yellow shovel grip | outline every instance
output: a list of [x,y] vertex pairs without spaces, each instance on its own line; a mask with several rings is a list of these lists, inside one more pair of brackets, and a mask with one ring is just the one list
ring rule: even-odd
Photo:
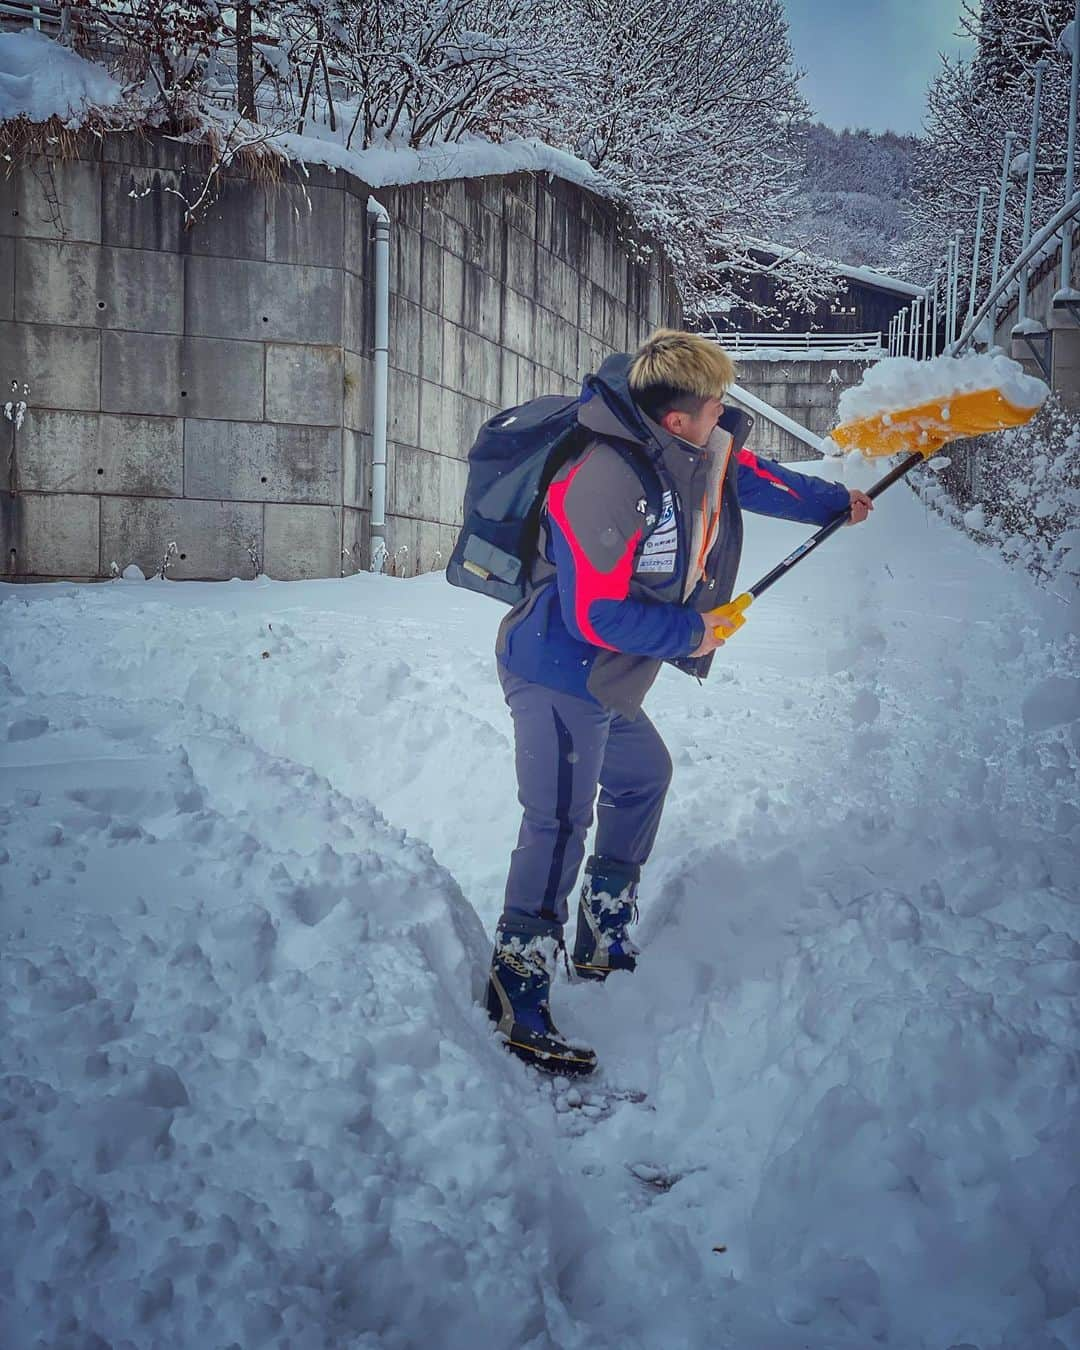
[[718,625],[714,627],[713,634],[716,639],[724,639],[731,636],[746,623],[745,612],[752,603],[754,598],[751,593],[747,592],[740,595],[730,602],[710,612],[709,619],[720,618],[732,627],[727,629]]

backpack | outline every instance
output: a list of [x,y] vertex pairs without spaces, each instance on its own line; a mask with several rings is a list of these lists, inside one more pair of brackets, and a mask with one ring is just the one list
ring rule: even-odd
[[[483,425],[469,453],[462,526],[447,568],[448,582],[514,605],[524,598],[538,542],[540,519],[547,490],[557,471],[594,437],[577,419],[579,399],[548,395],[500,412]],[[644,450],[631,441],[612,441],[624,454],[639,476],[645,501],[646,537],[660,520],[663,491],[658,472]]]

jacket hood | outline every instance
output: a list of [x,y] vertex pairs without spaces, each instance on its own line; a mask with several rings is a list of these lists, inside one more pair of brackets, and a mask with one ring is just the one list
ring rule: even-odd
[[[628,380],[633,357],[626,352],[609,356],[597,372],[586,376],[583,382],[578,417],[579,422],[599,437],[620,439],[656,448],[666,448],[667,443],[689,448],[642,413],[632,398]],[[719,420],[718,426],[731,435],[737,449],[743,446],[754,420],[739,408],[727,405]]]
[[640,444],[649,444],[653,439],[644,417],[632,399],[628,379],[633,357],[625,352],[608,357],[597,372],[586,376],[583,382],[578,416],[581,424],[599,436],[607,438],[612,437]]

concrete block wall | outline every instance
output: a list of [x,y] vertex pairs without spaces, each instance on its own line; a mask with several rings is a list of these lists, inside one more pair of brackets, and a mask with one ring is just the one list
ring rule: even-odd
[[220,196],[196,230],[184,231],[181,198],[200,182],[201,152],[169,142],[118,136],[86,149],[81,160],[34,160],[0,183],[0,380],[29,384],[28,411],[21,430],[5,422],[7,482],[0,487],[0,574],[10,579],[58,577],[92,579],[135,561],[147,574],[157,568],[170,542],[178,546],[169,574],[177,579],[252,576],[252,552],[273,576],[336,575],[341,569],[345,493],[356,488],[356,437],[370,434],[370,401],[351,393],[370,368],[363,325],[353,320],[368,286],[364,186],[323,170],[276,184],[235,172],[226,176]]
[[[201,181],[200,151],[163,141],[116,136],[87,147],[79,160],[30,162],[0,183],[0,382],[31,386],[24,426],[2,425],[7,481],[0,480],[0,575],[8,579],[107,577],[112,563],[156,569],[170,541],[178,545],[170,577],[215,578],[251,575],[253,550],[267,573],[283,579],[353,571],[368,564],[372,405],[372,284],[364,183],[311,166],[302,183],[229,172],[218,200],[194,231],[183,230],[180,197]],[[387,535],[394,571],[410,574],[445,563],[460,519],[465,455],[480,424],[500,408],[546,392],[567,392],[609,352],[636,345],[653,325],[678,322],[678,302],[662,260],[640,265],[627,259],[614,210],[581,189],[543,175],[523,174],[378,191],[391,216],[391,307]]]
[[[818,436],[825,436],[836,423],[836,410],[842,391],[860,382],[868,366],[867,362],[852,360],[757,361],[739,360],[738,365],[738,382],[747,391]],[[817,454],[797,437],[749,409],[756,423],[749,443],[752,448],[779,462],[817,459]]]
[[[678,303],[666,268],[658,260],[646,265],[628,260],[612,208],[572,185],[544,175],[517,175],[412,186],[381,194],[391,215],[391,351],[387,545],[394,570],[411,573],[445,565],[456,536],[465,481],[465,455],[481,425],[499,410],[545,393],[576,393],[582,376],[612,352],[637,346],[655,326],[680,322]],[[366,530],[366,516],[346,511],[346,530]],[[355,535],[356,547],[364,551],[363,537]]]

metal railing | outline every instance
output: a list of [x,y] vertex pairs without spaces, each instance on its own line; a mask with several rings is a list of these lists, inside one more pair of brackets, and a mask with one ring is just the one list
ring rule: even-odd
[[16,19],[38,31],[60,31],[62,24],[62,7],[59,3],[39,2],[35,0],[0,0],[0,24],[6,19]]
[[804,353],[812,357],[855,352],[861,355],[880,356],[885,354],[882,332],[844,334],[816,332],[796,333],[760,333],[738,331],[734,332],[711,332],[703,335],[717,342],[734,355],[744,354],[754,350]]

